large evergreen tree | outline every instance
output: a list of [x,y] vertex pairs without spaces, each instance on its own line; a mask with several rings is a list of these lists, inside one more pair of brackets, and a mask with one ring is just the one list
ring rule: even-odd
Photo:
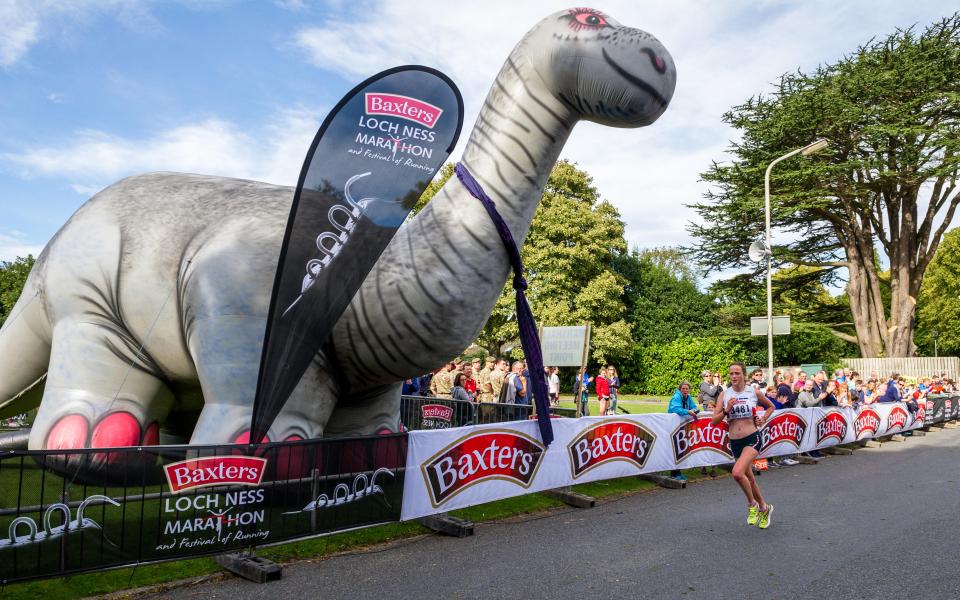
[[938,337],[936,345],[940,355],[960,355],[960,329],[957,325],[960,320],[960,229],[954,229],[945,235],[926,273],[921,288],[918,306],[918,327],[917,338],[918,344],[926,354],[933,355],[935,348],[933,337],[936,330]]
[[[960,13],[922,30],[899,30],[882,40],[872,41],[835,64],[822,66],[811,73],[783,74],[775,93],[752,98],[727,113],[724,119],[742,134],[742,140],[732,145],[733,163],[714,163],[702,177],[713,186],[705,202],[694,205],[704,222],[691,225],[698,261],[715,269],[753,267],[759,280],[765,268],[748,262],[745,249],[763,232],[764,172],[772,160],[819,137],[829,140],[830,146],[820,154],[788,160],[774,168],[772,180],[772,211],[775,234],[773,256],[776,266],[805,265],[815,270],[795,271],[796,278],[780,280],[783,288],[808,286],[813,276],[824,284],[844,278],[856,336],[835,333],[858,344],[863,356],[911,356],[916,349],[913,342],[915,307],[923,276],[960,201],[956,185],[960,161]],[[885,298],[877,256],[882,253],[890,263],[889,299]]]

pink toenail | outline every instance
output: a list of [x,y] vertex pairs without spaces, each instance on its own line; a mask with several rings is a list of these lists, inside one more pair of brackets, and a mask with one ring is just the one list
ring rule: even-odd
[[159,445],[159,429],[158,425],[155,421],[148,426],[143,436],[142,445],[147,446],[154,446]]
[[97,448],[127,447],[140,445],[141,436],[140,424],[134,416],[126,412],[116,412],[103,417],[95,427],[91,439],[90,447]]
[[46,448],[51,450],[74,449],[82,448],[86,447],[87,436],[89,427],[87,421],[83,416],[74,414],[63,417],[52,427],[47,437]]
[[[297,446],[295,447],[280,447],[276,454],[276,469],[277,479],[290,479],[305,476],[305,471],[304,466],[306,458],[306,446]],[[300,441],[304,439],[300,436],[295,434],[287,437],[284,441],[291,442]]]
[[[248,444],[250,439],[250,434],[249,430],[244,432],[237,436],[233,442],[235,444]],[[271,441],[267,435],[264,435],[260,443],[268,443]]]

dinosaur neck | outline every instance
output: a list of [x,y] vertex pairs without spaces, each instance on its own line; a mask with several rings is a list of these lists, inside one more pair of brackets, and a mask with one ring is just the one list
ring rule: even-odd
[[[502,291],[511,267],[495,226],[480,201],[472,197],[454,176],[415,218],[402,227],[381,256],[337,326],[332,339],[337,340],[337,354],[342,357],[343,377],[352,391],[359,392],[427,372],[455,356],[476,339]],[[524,242],[548,176],[577,119],[546,90],[537,74],[520,60],[508,60],[493,85],[465,149],[462,161],[493,201],[519,246]],[[409,340],[414,352],[403,344]]]
[[[496,204],[498,210],[507,223],[518,245],[522,245],[528,231],[548,177],[576,121],[572,111],[545,89],[539,76],[526,62],[511,56],[504,65],[489,92],[464,151],[462,161]],[[444,186],[462,186],[455,176]],[[480,219],[488,219],[481,210]],[[462,190],[455,190],[458,197]]]

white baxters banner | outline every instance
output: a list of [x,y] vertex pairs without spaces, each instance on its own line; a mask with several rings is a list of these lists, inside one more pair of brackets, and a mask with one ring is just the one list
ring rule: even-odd
[[[655,472],[728,463],[733,462],[726,423],[713,426],[705,413],[696,420],[669,413],[553,420],[555,442],[548,448],[543,447],[535,421],[505,423],[440,430],[410,431],[401,520],[406,520],[515,496],[587,482]],[[857,412],[851,408],[811,408],[777,410],[760,433],[762,457],[790,454],[897,433],[923,426],[924,408],[912,415],[904,403],[863,405]]]

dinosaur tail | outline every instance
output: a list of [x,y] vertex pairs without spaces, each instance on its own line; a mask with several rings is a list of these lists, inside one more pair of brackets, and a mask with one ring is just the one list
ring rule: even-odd
[[28,411],[39,404],[50,355],[50,327],[39,288],[30,276],[20,298],[0,329],[0,419]]

